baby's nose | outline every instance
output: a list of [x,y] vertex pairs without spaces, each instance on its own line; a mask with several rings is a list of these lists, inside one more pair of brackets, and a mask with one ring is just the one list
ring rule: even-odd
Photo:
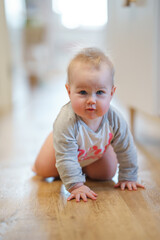
[[90,104],[95,104],[96,102],[96,98],[92,95],[90,96],[89,97],[87,103]]

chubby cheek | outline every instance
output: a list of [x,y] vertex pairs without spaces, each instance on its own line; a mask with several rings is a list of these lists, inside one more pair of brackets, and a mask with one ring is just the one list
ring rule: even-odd
[[72,107],[74,112],[79,115],[83,110],[83,105],[84,105],[83,101],[79,100],[81,99],[76,98],[72,98],[71,101]]
[[100,115],[103,115],[108,112],[110,105],[110,101],[102,101],[104,102],[100,103],[99,107],[99,111]]

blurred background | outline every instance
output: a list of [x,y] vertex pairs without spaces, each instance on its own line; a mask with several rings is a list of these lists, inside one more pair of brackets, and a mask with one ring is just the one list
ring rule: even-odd
[[160,73],[159,65],[160,61],[160,30],[159,26],[160,18],[160,4],[158,0],[153,1],[149,0],[126,1],[124,0],[80,0],[13,0],[1,0],[0,3],[0,153],[1,163],[5,165],[7,160],[16,160],[17,165],[32,163],[41,145],[46,137],[52,129],[52,124],[62,105],[68,101],[68,97],[65,89],[66,73],[67,66],[72,56],[83,47],[96,46],[103,50],[112,60],[116,70],[115,79],[115,84],[118,88],[112,103],[123,113],[134,135],[136,142],[142,146],[152,155],[157,159],[160,159]]

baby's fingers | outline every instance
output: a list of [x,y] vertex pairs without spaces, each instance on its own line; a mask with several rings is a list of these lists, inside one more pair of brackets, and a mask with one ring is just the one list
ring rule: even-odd
[[97,196],[94,196],[94,195],[91,190],[90,192],[86,193],[87,197],[93,200],[96,200],[97,198]]
[[132,186],[133,190],[135,190],[136,192],[137,188],[136,183],[133,183]]
[[84,202],[87,202],[87,198],[85,193],[82,193],[81,195],[81,199],[82,198]]
[[91,193],[96,197],[99,195],[94,192],[95,191],[90,190],[90,194]]
[[130,182],[128,182],[126,183],[128,190],[132,191],[132,185],[134,185]]
[[141,188],[145,189],[145,186],[141,184],[137,183],[136,182],[136,186]]
[[79,202],[80,200],[80,194],[79,193],[75,195],[77,196],[74,198],[76,198],[76,202]]
[[113,186],[116,188],[120,187],[121,183],[119,182]]
[[75,197],[75,195],[74,194],[70,194],[70,195],[67,199],[68,201],[74,199]]
[[124,183],[123,181],[120,185],[121,190],[124,190],[126,185],[125,181]]
[[113,186],[116,188],[120,187],[121,190],[124,190],[126,186],[126,182],[119,182]]

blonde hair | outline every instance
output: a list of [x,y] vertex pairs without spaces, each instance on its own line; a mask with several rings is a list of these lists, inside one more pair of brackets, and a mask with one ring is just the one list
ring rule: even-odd
[[72,69],[77,62],[89,64],[95,68],[98,69],[100,69],[101,64],[104,63],[110,68],[111,72],[112,80],[112,84],[114,84],[114,67],[111,61],[110,60],[100,49],[96,48],[84,48],[77,54],[75,56],[70,62],[67,71],[67,82],[70,83],[71,83],[71,79],[70,78]]

